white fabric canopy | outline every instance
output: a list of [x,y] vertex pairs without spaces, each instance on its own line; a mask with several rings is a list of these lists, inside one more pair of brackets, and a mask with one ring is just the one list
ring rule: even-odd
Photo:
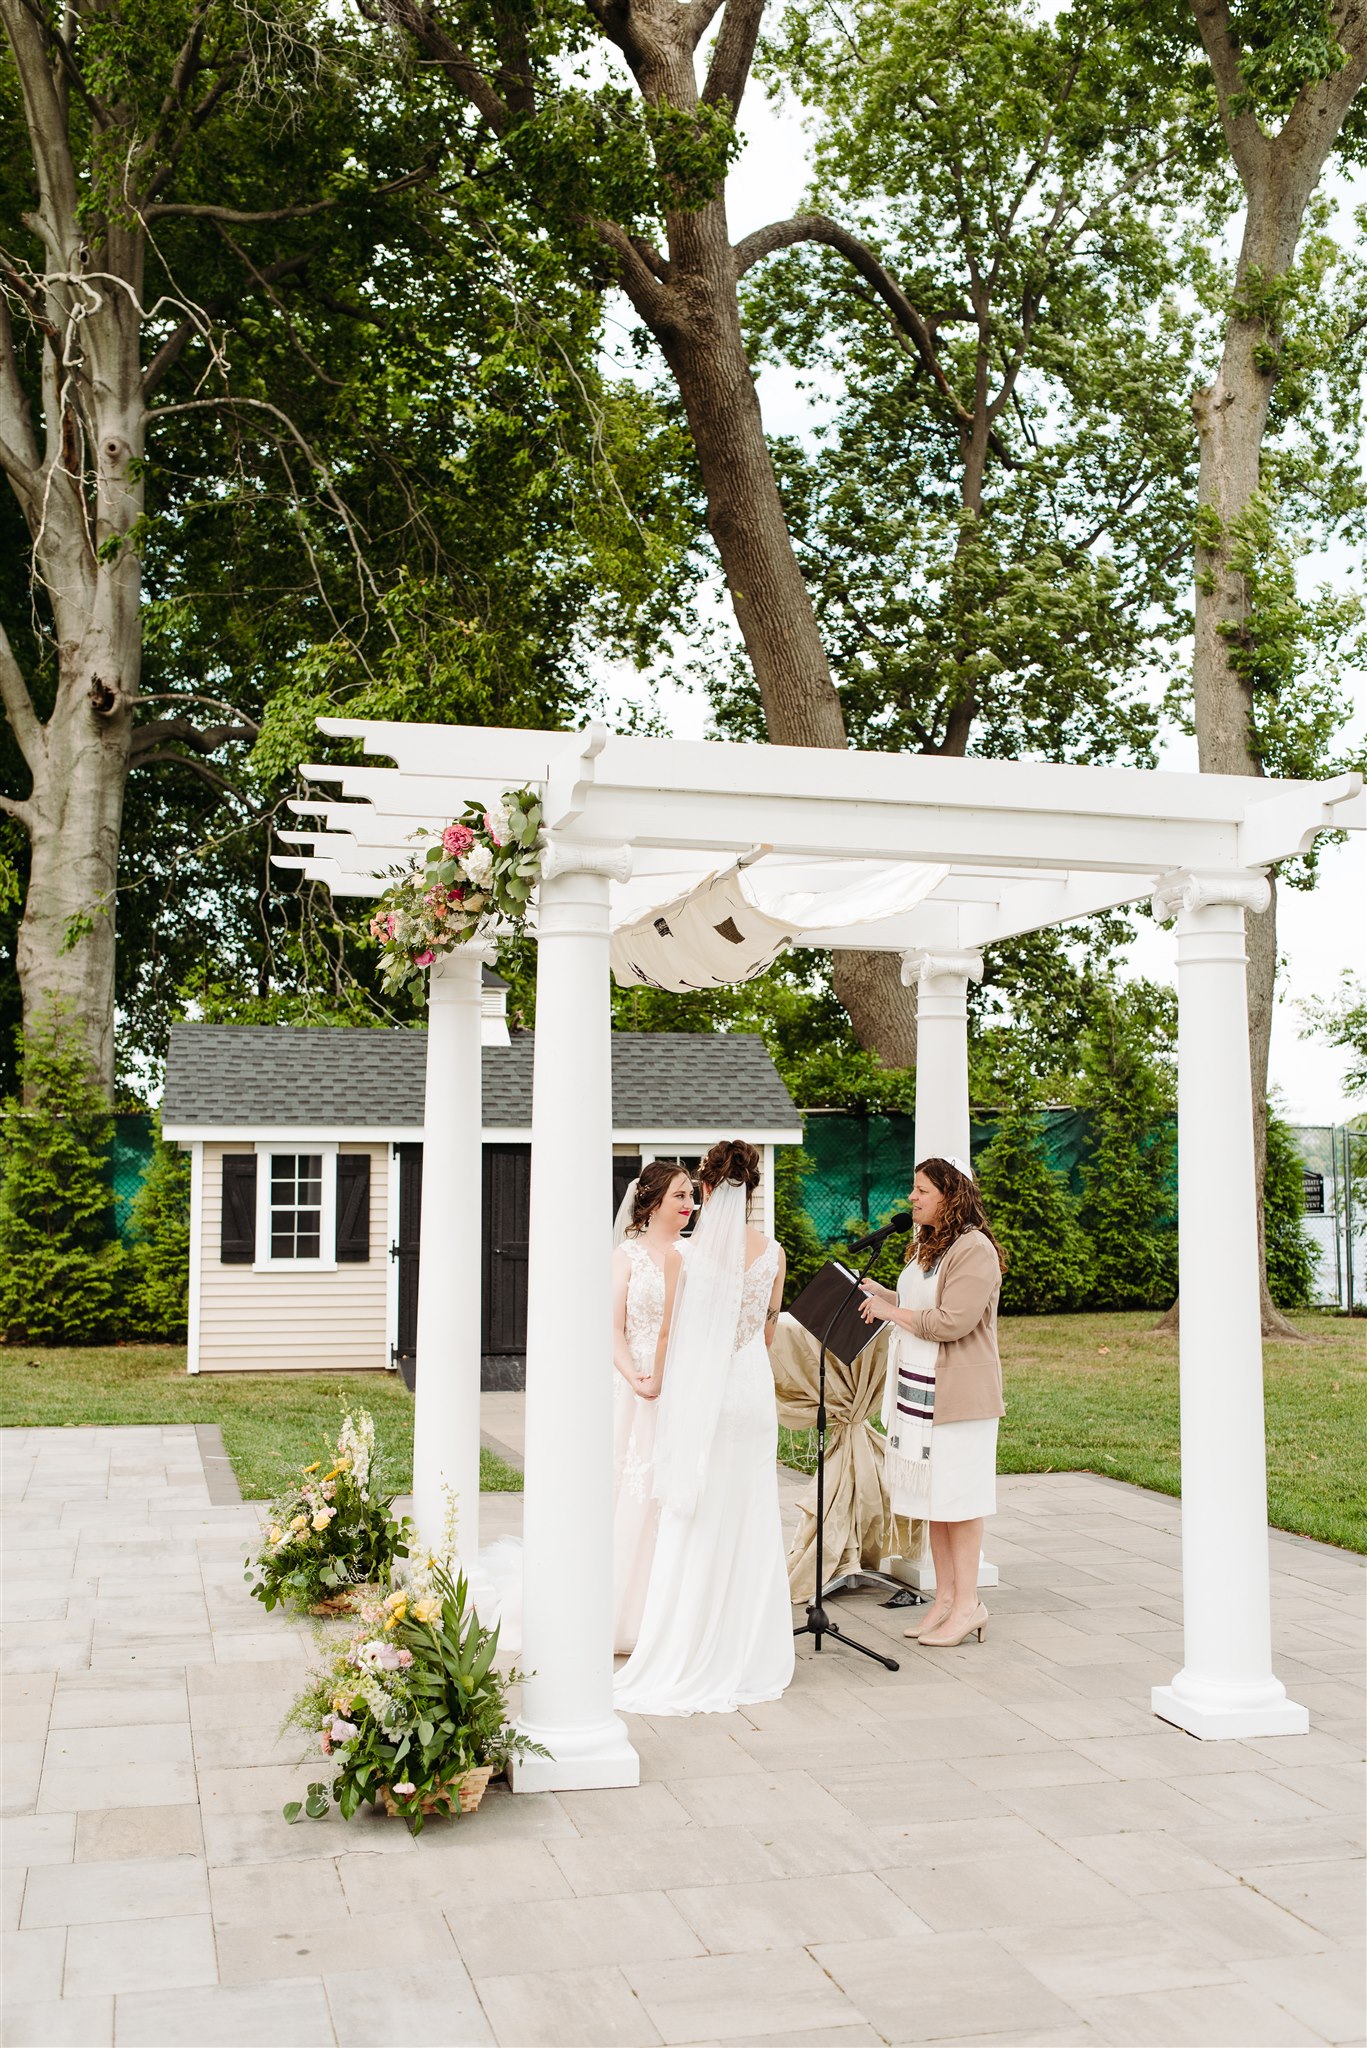
[[943,865],[874,862],[788,863],[769,867],[741,862],[707,875],[684,892],[641,913],[614,931],[611,946],[612,973],[620,986],[647,985],[675,992],[697,991],[748,980],[764,972],[791,944],[820,943],[819,932],[870,923],[911,910],[940,884],[950,871]]

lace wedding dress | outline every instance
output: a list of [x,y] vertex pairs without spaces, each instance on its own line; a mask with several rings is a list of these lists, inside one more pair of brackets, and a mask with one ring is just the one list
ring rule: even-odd
[[[613,1373],[614,1479],[613,1569],[614,1606],[614,1655],[624,1655],[635,1647],[655,1548],[660,1506],[652,1496],[654,1440],[659,1403],[636,1395],[618,1371]],[[645,1375],[653,1371],[665,1300],[665,1271],[641,1240],[626,1238],[622,1247],[630,1262],[625,1322],[628,1344],[636,1369]]]
[[776,1470],[777,1424],[774,1387],[764,1340],[765,1319],[777,1269],[778,1247],[772,1240],[745,1272],[733,1352],[703,1482],[691,1513],[667,1506],[661,1512],[651,1573],[634,1653],[615,1679],[615,1705],[624,1711],[664,1716],[730,1711],[742,1705],[778,1698],[790,1682],[794,1666],[792,1620],[781,1529]]

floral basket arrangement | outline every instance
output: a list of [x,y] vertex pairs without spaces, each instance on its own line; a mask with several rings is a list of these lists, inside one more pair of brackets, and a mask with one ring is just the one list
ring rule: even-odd
[[529,788],[508,792],[487,812],[477,800],[467,804],[460,817],[447,825],[422,857],[398,874],[369,919],[369,935],[383,943],[380,965],[384,991],[392,996],[421,977],[436,959],[496,925],[520,934],[526,924],[530,899],[541,872],[544,853],[541,801]]
[[280,1604],[319,1614],[349,1612],[360,1588],[388,1582],[393,1561],[408,1556],[409,1523],[392,1517],[393,1496],[378,1485],[374,1422],[367,1411],[346,1414],[330,1463],[321,1459],[303,1470],[298,1482],[271,1502],[261,1548],[247,1560],[245,1573],[253,1595],[270,1611]]
[[385,1598],[363,1607],[352,1639],[335,1651],[328,1666],[314,1675],[291,1709],[286,1722],[317,1734],[323,1753],[336,1761],[332,1783],[310,1783],[306,1799],[284,1805],[286,1820],[327,1815],[330,1796],[348,1821],[365,1802],[407,1822],[414,1835],[432,1813],[453,1815],[475,1809],[490,1779],[514,1753],[548,1754],[517,1731],[508,1720],[506,1693],[524,1674],[495,1672],[498,1630],[484,1627],[470,1605],[467,1581],[433,1560]]

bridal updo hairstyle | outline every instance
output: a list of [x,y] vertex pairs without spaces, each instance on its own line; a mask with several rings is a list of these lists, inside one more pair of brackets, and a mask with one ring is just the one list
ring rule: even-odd
[[698,1179],[705,1188],[714,1189],[726,1184],[743,1187],[748,1201],[759,1186],[761,1175],[761,1157],[756,1148],[744,1140],[732,1139],[715,1142],[698,1168]]
[[943,1203],[934,1225],[917,1229],[908,1239],[906,1263],[915,1258],[928,1273],[955,1241],[966,1232],[976,1229],[986,1236],[996,1252],[1003,1274],[1006,1268],[1006,1256],[990,1229],[976,1182],[944,1158],[934,1157],[918,1163],[915,1173],[926,1177],[943,1196]]
[[638,1177],[630,1221],[626,1233],[634,1236],[645,1230],[652,1216],[662,1203],[674,1181],[679,1177],[689,1178],[688,1170],[676,1160],[655,1160],[645,1165]]

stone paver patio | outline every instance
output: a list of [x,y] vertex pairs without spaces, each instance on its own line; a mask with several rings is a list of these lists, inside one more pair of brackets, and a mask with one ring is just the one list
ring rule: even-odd
[[[632,1723],[644,1777],[640,1790],[516,1798],[495,1787],[476,1816],[411,1839],[398,1822],[283,1824],[279,1808],[316,1770],[276,1731],[311,1649],[308,1633],[247,1599],[241,1562],[257,1521],[251,1505],[215,1505],[193,1428],[10,1431],[5,1438],[5,2043],[105,2043],[436,2045],[713,2044],[853,2048],[865,2043],[1230,2045],[1358,2042],[1364,2034],[1362,1809],[1363,1560],[1280,1536],[1272,1538],[1277,1670],[1314,1718],[1309,1737],[1203,1745],[1151,1718],[1147,1691],[1180,1663],[1179,1504],[1080,1474],[1005,1479],[988,1550],[1003,1572],[985,1645],[934,1654],[901,1642],[902,1616],[865,1594],[839,1602],[843,1620],[906,1653],[897,1675],[838,1650],[801,1658],[787,1698],[733,1717]],[[520,1496],[486,1496],[486,1534],[518,1526]],[[485,1426],[514,1449],[515,1404],[501,1396]]]

